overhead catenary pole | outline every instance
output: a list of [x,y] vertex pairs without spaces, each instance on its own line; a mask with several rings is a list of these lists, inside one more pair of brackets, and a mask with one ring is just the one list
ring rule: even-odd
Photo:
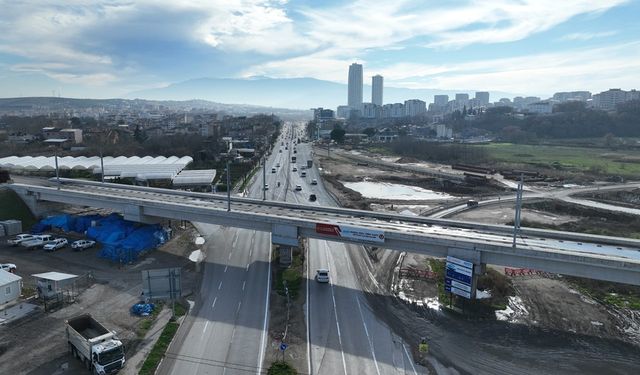
[[228,159],[227,164],[227,199],[228,197],[227,206],[227,211],[231,211],[231,188],[230,169],[230,162]]
[[516,196],[516,203],[515,212],[514,225],[513,238],[512,247],[515,248],[516,244],[517,235],[520,228],[521,214],[521,208],[523,189],[523,184],[524,176],[522,173],[519,180]]
[[58,186],[58,190],[60,187],[60,181],[59,174],[58,159],[57,154],[55,154],[54,158],[55,162],[55,166],[56,180]]
[[263,201],[266,200],[266,188],[265,190],[266,184],[266,159],[267,158],[263,157],[263,189],[262,187],[263,193]]

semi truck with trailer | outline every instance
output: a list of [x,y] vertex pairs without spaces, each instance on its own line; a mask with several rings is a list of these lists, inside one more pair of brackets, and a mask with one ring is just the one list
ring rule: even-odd
[[115,331],[110,331],[89,314],[82,314],[65,321],[68,345],[73,356],[83,362],[86,368],[94,374],[100,375],[117,373],[124,366],[125,360],[124,348],[122,343],[116,336]]

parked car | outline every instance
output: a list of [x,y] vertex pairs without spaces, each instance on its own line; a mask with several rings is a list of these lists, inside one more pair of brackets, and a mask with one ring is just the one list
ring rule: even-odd
[[77,251],[80,251],[89,248],[93,247],[96,243],[95,241],[91,240],[76,240],[78,241],[74,241],[71,245],[71,248]]
[[296,191],[300,191],[302,190],[302,186],[300,185],[296,185],[295,190]]
[[20,242],[20,246],[27,248],[35,248],[44,246],[47,243],[53,240],[54,239],[52,235],[44,234],[42,235],[34,235],[32,239]]
[[9,263],[2,263],[4,264],[0,264],[0,270],[3,270],[8,272],[15,273],[17,267],[15,264]]
[[67,246],[69,241],[65,238],[57,238],[47,243],[42,248],[46,251],[54,251],[62,248]]
[[314,179],[311,181],[311,185],[317,185],[318,183],[316,179]]
[[317,282],[324,283],[329,283],[330,280],[329,275],[329,270],[325,269],[318,269],[316,272],[316,274],[315,278]]
[[16,246],[23,242],[34,239],[34,235],[30,234],[20,234],[15,237],[15,238],[7,240],[7,243],[12,246]]

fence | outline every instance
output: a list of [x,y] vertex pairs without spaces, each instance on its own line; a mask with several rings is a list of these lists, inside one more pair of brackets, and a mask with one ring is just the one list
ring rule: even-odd
[[437,278],[437,274],[435,272],[428,270],[423,270],[412,268],[401,268],[399,271],[399,276],[404,278],[417,279],[429,280],[433,280]]

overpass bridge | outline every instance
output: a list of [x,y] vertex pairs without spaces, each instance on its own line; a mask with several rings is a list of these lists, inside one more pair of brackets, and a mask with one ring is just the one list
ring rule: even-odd
[[640,285],[640,240],[526,228],[520,230],[516,248],[512,246],[512,227],[482,224],[443,219],[436,219],[340,208],[314,206],[234,197],[231,201],[231,211],[227,210],[227,196],[68,179],[60,179],[63,184],[42,186],[33,184],[16,183],[8,185],[32,207],[42,203],[53,202],[110,209],[121,212],[126,219],[141,222],[153,222],[164,218],[208,223],[271,232],[273,243],[296,247],[300,237],[369,245],[439,257],[453,256],[474,263],[474,275],[482,272],[486,264],[531,268],[555,273],[630,284]]

